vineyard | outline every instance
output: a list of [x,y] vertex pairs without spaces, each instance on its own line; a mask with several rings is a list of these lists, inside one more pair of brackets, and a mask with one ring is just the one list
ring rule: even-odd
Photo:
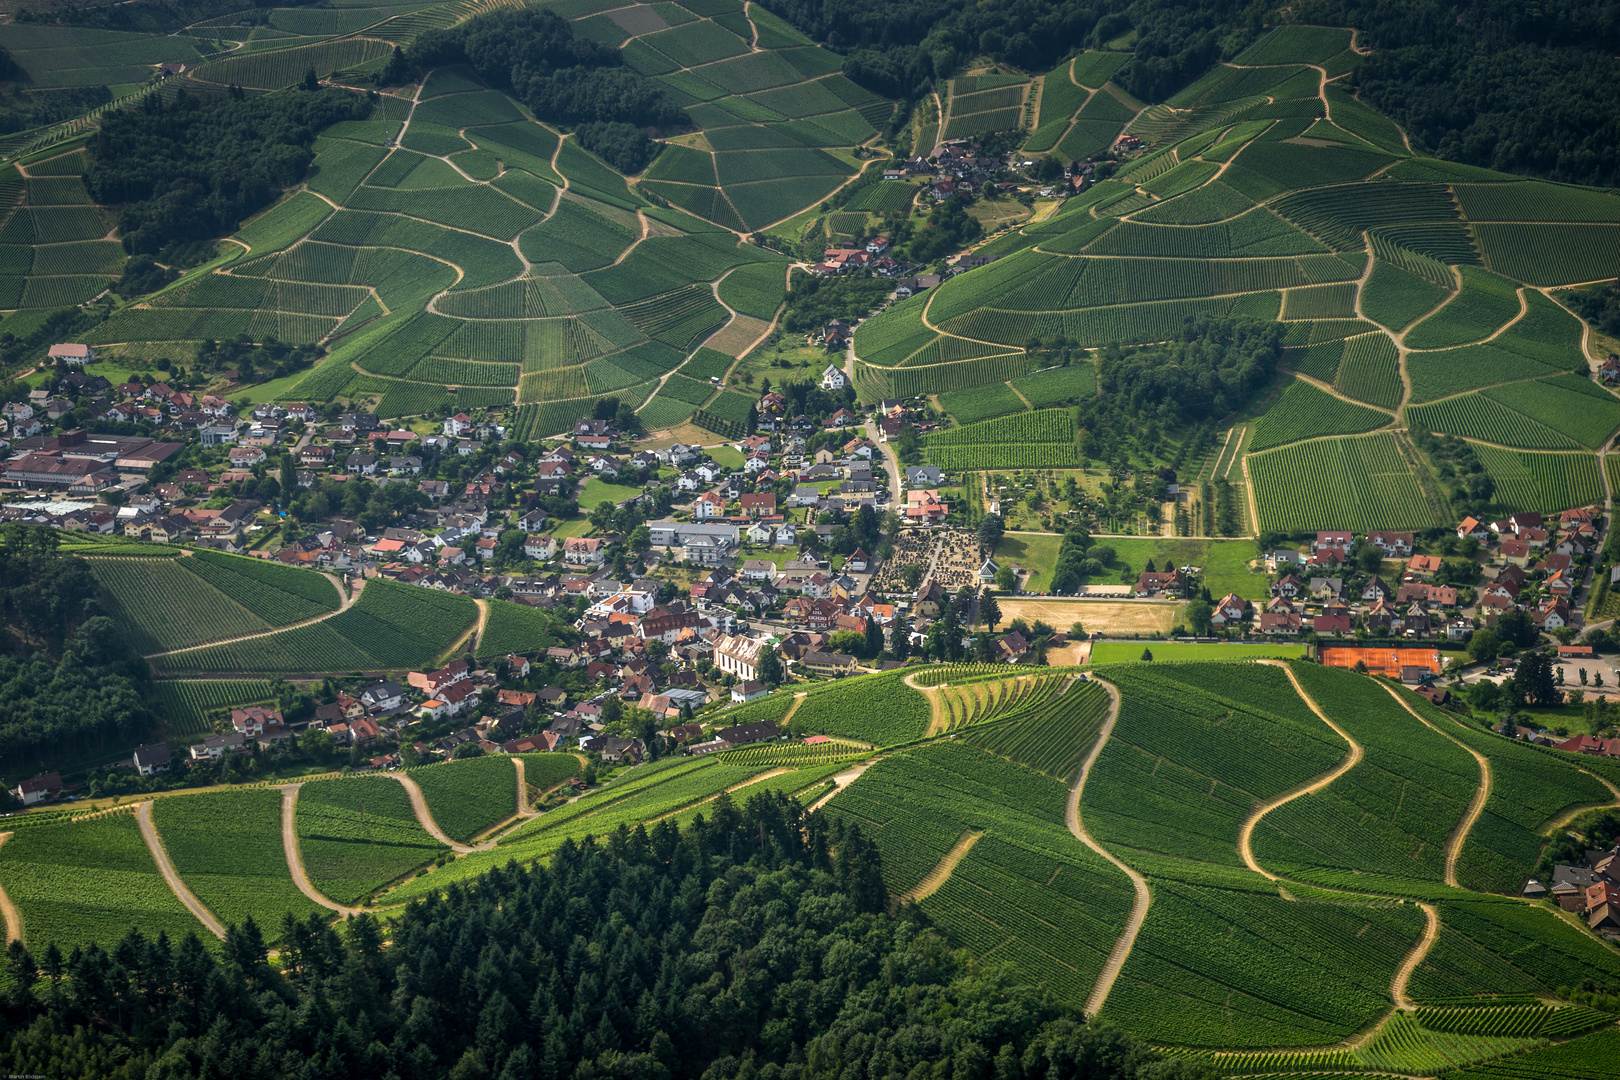
[[926,441],[928,460],[948,471],[993,467],[1014,469],[1074,466],[1078,464],[1074,418],[1068,410],[1048,409],[979,422],[930,434]]
[[165,729],[170,736],[200,735],[210,733],[210,719],[228,713],[229,708],[273,701],[275,696],[271,682],[262,679],[222,680],[158,680],[152,687],[157,707],[166,720]]
[[282,793],[272,787],[210,792],[183,798],[161,798],[153,801],[152,818],[175,870],[198,899],[225,925],[238,925],[251,917],[268,939],[277,937],[285,912],[301,919],[322,910],[299,891],[290,873],[281,841]]
[[1386,425],[1390,420],[1389,414],[1345,401],[1302,381],[1293,381],[1261,418],[1253,426],[1248,448],[1255,452],[1317,436],[1358,434]]
[[[1088,682],[1076,684],[1058,697],[1039,702],[1011,717],[990,727],[969,734],[964,741],[998,756],[1021,763],[1042,773],[1064,781],[1072,779],[1097,732],[1109,707],[1109,696],[1096,684]],[[1011,705],[993,704],[992,711],[1004,711],[1025,703],[1015,698]]]
[[123,812],[84,821],[20,829],[5,842],[0,860],[0,885],[21,913],[26,944],[43,956],[47,945],[55,941],[64,954],[92,942],[109,949],[133,927],[152,937],[164,932],[176,944],[202,928],[164,882],[139,831],[133,812]]
[[1331,716],[1364,747],[1364,759],[1339,782],[1280,807],[1262,819],[1254,835],[1254,853],[1264,866],[1299,868],[1299,875],[1309,880],[1312,868],[1348,869],[1422,881],[1438,881],[1442,877],[1447,836],[1464,813],[1479,782],[1479,767],[1467,752],[1438,733],[1414,723],[1409,713],[1377,684],[1345,670],[1297,663],[1293,669],[1305,688]]
[[604,789],[546,813],[502,837],[496,850],[465,855],[430,875],[417,878],[388,894],[389,902],[402,901],[437,892],[453,882],[467,880],[512,860],[528,862],[548,855],[567,840],[609,835],[621,824],[649,823],[711,801],[720,793],[763,774],[760,767],[724,764],[712,758],[671,760],[651,768],[643,768]]
[[1464,887],[1485,892],[1513,894],[1523,878],[1522,867],[1536,863],[1544,840],[1540,833],[1546,823],[1572,808],[1607,802],[1608,790],[1594,777],[1558,755],[1538,753],[1518,743],[1486,737],[1483,733],[1454,724],[1448,717],[1418,699],[1410,697],[1406,700],[1438,727],[1487,757],[1491,763],[1492,787],[1481,818],[1470,831],[1457,863],[1457,878]]
[[934,697],[942,706],[941,722],[934,729],[951,731],[997,718],[1016,710],[1021,713],[1040,707],[1054,696],[1064,694],[1067,677],[1054,676],[976,679],[941,687]]
[[912,741],[922,736],[928,727],[931,714],[929,702],[920,692],[904,685],[899,674],[845,679],[811,693],[792,717],[790,728],[794,734],[820,734],[851,739],[876,746],[890,745]]
[[1107,668],[1102,674],[1120,687],[1121,709],[1115,730],[1093,769],[1082,805],[1088,827],[1103,843],[1171,857],[1238,866],[1237,830],[1253,804],[1331,768],[1341,760],[1347,748],[1301,702],[1280,670],[1273,667],[1203,664]]
[[[522,442],[560,433],[607,395],[636,407],[647,430],[687,424],[740,440],[768,355],[740,356],[782,310],[792,260],[914,215],[926,186],[881,178],[895,141],[926,155],[938,140],[1028,126],[1026,154],[1095,159],[1126,129],[1145,143],[1099,184],[1035,201],[1035,217],[985,236],[987,262],[857,324],[855,374],[862,400],[926,397],[950,418],[923,438],[923,459],[951,472],[1074,469],[1108,358],[1084,350],[1166,343],[1201,315],[1286,321],[1280,393],[1240,403],[1220,464],[1252,532],[1436,528],[1453,516],[1403,425],[1466,438],[1493,482],[1492,514],[1602,504],[1598,451],[1620,428],[1620,400],[1589,376],[1587,329],[1552,289],[1620,275],[1620,201],[1611,191],[1527,179],[1414,155],[1400,129],[1359,100],[1349,31],[1292,24],[1261,31],[1165,102],[1137,102],[1109,79],[1132,59],[1125,27],[1048,71],[941,78],[942,115],[907,117],[842,74],[844,61],[762,7],[724,0],[618,7],[573,0],[556,8],[585,40],[606,44],[689,118],[635,183],[460,67],[378,100],[370,117],[317,132],[309,174],[177,284],[138,303],[91,304],[125,269],[118,211],[93,203],[80,139],[0,168],[0,307],[19,342],[81,304],[117,378],[213,338],[323,345],[326,359],[277,384],[207,391],[362,407],[425,431],[443,413],[491,411]],[[1493,1080],[1610,1077],[1619,1040],[1610,1015],[1559,1001],[1579,979],[1620,984],[1615,952],[1553,911],[1511,899],[1562,814],[1608,801],[1604,767],[1501,739],[1406,696],[1434,731],[1369,678],[1297,662],[1299,682],[1366,755],[1334,782],[1253,819],[1256,808],[1344,763],[1347,748],[1275,666],[1202,660],[1278,653],[1158,643],[1155,662],[1104,667],[1121,709],[1079,801],[1088,833],[1151,880],[1152,907],[1100,1018],[1232,1075],[1353,1072]],[[889,893],[910,898],[948,941],[1082,1006],[1131,909],[1130,882],[1064,827],[1069,787],[1109,712],[1105,687],[1063,671],[956,665],[912,670],[927,694],[889,673],[814,685],[712,715],[720,725],[769,719],[831,743],[777,742],[639,766],[514,826],[495,848],[455,858],[422,827],[396,777],[309,781],[296,794],[298,847],[315,887],[338,903],[405,902],[621,827],[689,826],[725,793],[821,799],[835,774],[872,761],[822,812],[859,824],[880,850]],[[387,676],[470,648],[486,662],[576,639],[555,613],[494,600],[475,643],[472,600],[373,578],[349,607],[331,578],[267,561],[72,534],[63,547],[88,557],[107,611],[156,670],[147,701],[174,747],[218,729],[229,707],[276,701],[276,677]],[[138,86],[161,60],[190,65],[139,100],[168,101],[178,83],[209,94],[379,73],[391,48],[485,8],[475,4],[408,9],[274,8],[228,53],[229,13],[169,38],[124,32],[91,50],[81,28],[17,22],[7,49],[34,88]],[[118,809],[83,821],[33,814],[9,821],[0,874],[36,959],[46,943],[110,945],[132,925],[176,943],[201,928],[163,882],[132,816]],[[281,791],[256,786],[155,799],[151,818],[179,875],[218,918],[276,936],[283,916],[321,913],[294,885],[280,841]],[[411,770],[439,829],[463,844],[512,817],[521,799],[512,765],[493,756]],[[1422,1009],[1386,1021],[1391,976],[1425,929],[1412,898],[1434,903],[1441,930],[1407,987]],[[1447,846],[1481,784],[1468,747],[1490,760],[1490,795],[1457,851],[1458,889],[1444,885]],[[565,753],[525,759],[531,792],[566,782],[580,761]],[[1137,658],[1142,642],[1098,643],[1092,664]],[[1253,858],[1285,882],[1254,875],[1239,850],[1249,821]]]
[[446,850],[419,825],[404,786],[390,777],[351,778],[305,784],[298,792],[296,815],[300,852],[311,883],[324,895],[340,903],[352,904],[437,857]]
[[473,836],[511,817],[516,807],[516,775],[511,763],[505,756],[487,756],[411,769],[409,775],[422,791],[434,821],[445,834],[462,843],[468,843]]
[[559,643],[565,629],[555,616],[543,610],[508,601],[487,600],[488,617],[478,642],[477,655],[481,658],[503,657],[509,654],[532,655]]
[[146,653],[185,647],[268,629],[270,624],[183,567],[178,559],[146,560],[123,558],[93,562],[92,567],[108,599],[110,611],[125,626],[137,648]]
[[984,835],[934,894],[923,901],[924,910],[954,941],[982,955],[992,950],[1025,974],[1049,983],[1062,998],[1080,1005],[1129,910],[1130,888],[1121,873],[1075,843],[1063,826],[1064,783],[965,745],[940,743],[881,760],[829,803],[826,812],[859,823],[880,849],[888,889],[895,896],[917,885],[967,830],[984,830]]
[[1563,454],[1516,451],[1475,443],[1473,449],[1495,483],[1494,502],[1506,513],[1533,511],[1548,513],[1570,508],[1592,505],[1603,501],[1603,487],[1596,455],[1568,453]]
[[172,672],[217,672],[306,673],[348,670],[397,670],[428,665],[476,619],[474,601],[459,595],[372,579],[356,602],[349,609],[322,621],[238,643],[227,643],[159,657],[153,663],[162,670]]
[[1439,904],[1442,930],[1426,962],[1413,975],[1410,993],[1418,1002],[1451,1003],[1485,994],[1520,994],[1552,997],[1563,984],[1561,974],[1576,964],[1592,978],[1612,979],[1620,974],[1620,957],[1589,934],[1563,921],[1552,911],[1493,898],[1448,899]]
[[1421,935],[1424,919],[1412,906],[1282,899],[1272,890],[1214,888],[1160,878],[1149,915],[1101,1015],[1126,1031],[1170,1043],[1240,1047],[1322,1046],[1339,1040],[1387,1012],[1389,983],[1394,970]]
[[1324,439],[1253,455],[1245,461],[1253,485],[1261,529],[1286,532],[1338,528],[1362,531],[1373,529],[1427,528],[1436,522],[1436,513],[1427,503],[1415,474],[1402,458],[1391,434],[1379,434],[1358,438]]

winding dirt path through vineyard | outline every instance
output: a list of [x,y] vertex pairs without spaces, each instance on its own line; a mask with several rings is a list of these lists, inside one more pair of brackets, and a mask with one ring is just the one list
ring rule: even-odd
[[897,898],[898,902],[919,901],[932,895],[939,890],[949,878],[956,867],[983,835],[983,830],[970,829],[965,832],[932,870],[916,885]]
[[476,850],[491,850],[494,846],[493,840],[477,848],[457,842],[443,832],[433,817],[422,792],[415,780],[404,773],[386,773],[391,777],[401,783],[407,794],[418,823],[436,840],[449,847],[457,854],[466,854]]
[[1079,840],[1124,873],[1130,880],[1135,892],[1135,899],[1125,927],[1106,960],[1085,1006],[1087,1017],[1095,1017],[1103,1006],[1134,945],[1151,902],[1151,894],[1142,875],[1103,847],[1085,830],[1080,813],[1081,797],[1091,769],[1111,734],[1119,715],[1120,699],[1117,687],[1097,679],[1110,698],[1109,710],[1071,790],[1065,814],[1067,828]]
[[1437,940],[1441,925],[1437,909],[1431,904],[1419,902],[1418,905],[1424,913],[1426,920],[1424,935],[1405,958],[1392,979],[1390,992],[1397,1010],[1412,1010],[1418,1007],[1407,997],[1407,988],[1411,975],[1426,957]]
[[1416,711],[1393,687],[1385,685],[1384,689],[1414,717],[1426,726],[1469,753],[1475,758],[1480,770],[1480,782],[1468,809],[1447,841],[1444,882],[1453,888],[1460,888],[1455,870],[1463,846],[1470,831],[1481,815],[1491,793],[1493,776],[1489,761],[1485,756],[1449,734]]
[[197,919],[217,938],[223,940],[226,935],[226,929],[216,916],[201,902],[180,877],[169,856],[152,818],[152,800],[147,800],[138,804],[135,814],[141,834],[160,873],[174,894]]
[[1296,692],[1311,710],[1349,745],[1350,751],[1345,760],[1333,769],[1313,781],[1309,781],[1257,806],[1241,826],[1238,841],[1238,850],[1245,864],[1252,870],[1273,881],[1279,881],[1279,877],[1263,868],[1256,859],[1252,850],[1252,833],[1259,821],[1272,810],[1303,796],[1321,790],[1346,773],[1362,760],[1364,752],[1360,744],[1328,716],[1305,690],[1287,664],[1274,660],[1262,660],[1258,662],[1280,666],[1286,673]]
[[347,917],[361,913],[362,909],[342,905],[327,897],[314,887],[309,879],[301,857],[296,825],[296,804],[301,782],[280,786],[283,795],[282,816],[282,838],[285,858],[294,881],[302,893],[309,899],[322,907]]
[[338,608],[320,615],[283,626],[220,639],[195,645],[166,650],[144,655],[143,659],[153,659],[198,651],[220,645],[233,644],[288,632],[331,619],[349,609],[358,599],[364,588],[364,578],[352,582],[352,591],[346,593],[338,584],[334,576],[322,573],[323,577],[332,582],[340,597],[340,604]]
[[[23,938],[23,923],[20,911],[11,900],[3,888],[0,888],[0,911],[3,915],[7,942],[16,941],[21,942]],[[14,834],[11,831],[0,833],[0,846]]]

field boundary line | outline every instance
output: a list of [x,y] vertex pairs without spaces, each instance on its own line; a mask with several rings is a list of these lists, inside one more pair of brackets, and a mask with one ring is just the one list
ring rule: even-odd
[[1267,814],[1291,801],[1323,789],[1349,771],[1363,759],[1364,751],[1361,745],[1342,727],[1328,716],[1304,688],[1291,668],[1282,661],[1263,659],[1257,662],[1282,668],[1296,692],[1313,713],[1345,741],[1350,749],[1345,759],[1331,770],[1256,806],[1240,827],[1237,845],[1240,856],[1248,868],[1274,882],[1282,880],[1279,876],[1268,871],[1260,865],[1252,851],[1252,834],[1259,821]]
[[1461,294],[1463,286],[1460,270],[1455,266],[1451,267],[1453,279],[1453,288],[1435,307],[1408,325],[1400,331],[1398,345],[1405,346],[1407,336],[1420,325],[1431,318]]
[[[1371,404],[1352,397],[1339,390],[1331,384],[1299,371],[1293,371],[1294,378],[1347,403],[1389,414],[1394,422],[1396,410]],[[1293,445],[1289,443],[1279,445]],[[1372,430],[1383,430],[1380,428]]]
[[1408,712],[1422,724],[1474,756],[1480,770],[1480,781],[1470,805],[1448,839],[1444,876],[1445,884],[1454,888],[1462,888],[1456,878],[1455,868],[1467,836],[1482,813],[1491,792],[1493,776],[1489,761],[1483,754],[1442,730],[1412,707],[1393,687],[1385,685],[1384,689]]
[[[527,791],[526,772],[520,756],[514,754],[509,756],[516,768],[517,782],[517,806],[514,814],[474,834],[476,842],[473,846],[476,851],[494,850],[502,836],[516,827],[539,815],[540,811],[530,809],[527,805]],[[568,783],[565,778],[541,794],[546,794]]]
[[143,800],[136,808],[135,816],[143,839],[162,877],[173,893],[192,914],[217,938],[223,940],[226,935],[226,929],[213,912],[205,906],[183,881],[168,854],[152,817],[152,800]]
[[1081,797],[1090,772],[1112,732],[1118,717],[1121,703],[1118,690],[1113,684],[1097,679],[1110,698],[1109,710],[1071,788],[1065,809],[1065,822],[1071,834],[1126,875],[1133,886],[1135,898],[1125,926],[1106,959],[1084,1008],[1087,1017],[1094,1017],[1099,1013],[1132,950],[1151,902],[1151,893],[1143,876],[1096,841],[1084,827],[1080,811]]
[[787,766],[778,766],[723,789],[713,795],[704,797],[643,822],[643,824],[655,824],[669,818],[675,817],[718,800],[723,795],[728,796],[732,793],[769,779],[799,771],[795,768]]
[[333,618],[350,608],[363,590],[363,578],[352,593],[346,594],[333,580],[332,575],[321,573],[322,577],[333,584],[340,597],[340,604],[337,609],[309,619],[244,635],[231,636],[204,643],[144,655],[143,659],[148,660],[195,651],[216,646],[260,638],[298,629]]
[[1405,957],[1392,978],[1390,992],[1396,1010],[1414,1011],[1418,1007],[1407,996],[1407,987],[1411,976],[1428,954],[1437,940],[1441,925],[1437,908],[1431,903],[1417,901],[1417,906],[1423,911],[1426,921],[1424,934]]
[[779,723],[779,727],[785,727],[788,722],[801,706],[807,697],[807,692],[798,692],[793,695],[793,699],[788,710]]
[[1258,537],[1262,531],[1259,520],[1256,491],[1249,470],[1249,452],[1244,452],[1241,458],[1241,466],[1245,491],[1245,499],[1249,512],[1252,531],[1245,534],[1245,536]]
[[[478,849],[453,840],[444,832],[433,817],[423,793],[415,780],[403,772],[391,772],[384,774],[400,782],[407,794],[418,822],[433,838],[449,847],[458,855],[469,853]],[[493,848],[493,841],[488,847]]]
[[439,656],[434,662],[440,665],[456,654],[463,645],[471,645],[474,650],[482,643],[482,637],[488,620],[489,608],[488,600],[475,597],[474,602],[477,608],[478,616],[474,623],[460,634]]
[[873,765],[887,755],[878,755],[866,759],[835,775],[831,778],[836,786],[834,790],[823,796],[806,808],[806,815],[817,812],[837,795],[856,781]]
[[[0,886],[0,914],[3,914],[7,942],[15,941],[21,943],[23,939],[24,928],[21,913],[2,886]],[[0,845],[13,836],[13,831],[0,832]]]
[[282,837],[284,853],[289,870],[298,888],[306,897],[320,906],[346,917],[362,913],[362,909],[341,905],[315,888],[308,877],[301,855],[296,826],[296,807],[298,792],[303,782],[278,786],[283,795],[282,812]]
[[1577,817],[1592,810],[1615,807],[1620,807],[1620,788],[1603,777],[1584,769],[1577,767],[1578,771],[1593,778],[1606,787],[1614,795],[1613,799],[1605,803],[1577,805],[1565,811],[1536,830],[1542,835],[1549,836],[1568,825]]
[[946,731],[948,726],[945,722],[945,708],[939,692],[948,684],[943,684],[927,687],[918,686],[914,681],[918,675],[915,673],[902,679],[903,684],[921,693],[929,702],[931,711],[930,722],[925,734],[925,738]]
[[963,832],[956,842],[920,882],[897,897],[899,903],[920,901],[932,895],[940,889],[950,877],[956,867],[984,834],[983,829],[968,829]]

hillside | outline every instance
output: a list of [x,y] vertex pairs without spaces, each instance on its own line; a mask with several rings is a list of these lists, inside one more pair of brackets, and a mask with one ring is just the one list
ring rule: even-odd
[[[730,434],[770,367],[816,368],[772,333],[785,294],[793,302],[813,285],[790,259],[889,229],[910,253],[933,249],[916,238],[949,229],[923,183],[874,182],[889,153],[929,153],[940,139],[1021,137],[1025,154],[1060,165],[1102,159],[1097,181],[1057,202],[1038,197],[1040,171],[1006,173],[1021,199],[975,198],[968,211],[992,236],[974,252],[993,261],[892,306],[855,333],[853,376],[863,398],[925,395],[961,423],[1046,405],[1079,404],[1081,428],[1101,429],[1097,349],[1116,344],[1146,348],[1175,337],[1190,316],[1282,321],[1284,381],[1224,419],[1214,443],[1230,450],[1187,463],[1233,482],[1248,533],[1340,526],[1424,528],[1461,516],[1441,465],[1404,432],[1436,432],[1471,440],[1501,497],[1495,510],[1554,509],[1595,501],[1601,486],[1592,453],[1620,426],[1620,402],[1584,378],[1599,354],[1564,290],[1617,275],[1613,192],[1537,181],[1413,154],[1410,137],[1354,93],[1369,54],[1346,29],[1278,27],[1161,103],[1140,101],[1112,80],[1135,71],[1129,51],[1083,51],[1045,72],[958,75],[908,114],[840,74],[840,59],[761,7],[720,0],[696,7],[555,5],[580,43],[616,51],[624,72],[682,116],[645,172],[625,179],[569,131],[454,65],[373,97],[368,119],[342,121],[319,133],[308,178],[223,245],[217,258],[83,332],[113,363],[187,358],[207,338],[322,344],[330,354],[311,371],[253,388],[255,398],[361,404],[388,418],[482,408],[510,412],[519,438],[553,434],[606,394],[633,405],[648,431],[694,419]],[[305,70],[358,94],[376,85],[390,44],[406,49],[485,10],[441,4],[406,16],[368,8],[314,15],[278,9],[236,49],[228,38],[198,40],[227,51],[141,93],[209,95],[231,85],[268,92],[297,81]],[[11,186],[19,339],[61,304],[94,296],[123,264],[112,213],[95,207],[77,177],[89,160],[74,140],[24,154]],[[41,43],[108,31],[18,28],[19,59]],[[1296,502],[1300,476],[1326,478],[1317,503]]]
[[[518,405],[517,430],[525,437],[556,433],[604,393],[642,407],[648,427],[675,424],[716,395],[705,367],[697,379],[675,371],[702,345],[739,356],[765,334],[785,287],[786,259],[737,239],[814,204],[862,172],[850,148],[873,138],[894,107],[836,74],[840,62],[761,9],[721,3],[657,11],[647,5],[603,15],[572,12],[577,37],[621,49],[627,67],[650,82],[697,133],[676,139],[635,186],[556,127],[536,123],[524,105],[483,85],[467,68],[439,67],[423,82],[375,96],[369,118],[333,124],[314,142],[309,181],[237,233],[215,259],[157,294],[140,299],[83,336],[113,362],[189,358],[202,340],[237,338],[325,344],[333,354],[305,378],[280,380],[269,392],[285,400],[366,402],[388,418],[454,409]],[[149,92],[215,95],[229,86],[276,91],[307,71],[360,92],[373,83],[391,43],[408,49],[422,34],[483,11],[451,3],[388,19],[384,8],[315,13],[279,9],[232,54],[194,66]],[[77,177],[88,159],[70,142],[26,156],[11,191],[13,229],[37,219],[30,237],[51,243],[52,265],[70,266],[79,277],[44,279],[43,256],[34,258],[22,307],[44,309],[91,298],[124,263]],[[336,31],[329,41],[292,40],[281,24]],[[744,415],[722,405],[718,418],[739,423]]]
[[[1603,1052],[1607,1035],[1566,1042],[1615,1018],[1569,1002],[1571,984],[1620,978],[1620,953],[1555,908],[1511,896],[1537,856],[1550,822],[1613,797],[1612,767],[1490,736],[1381,681],[1307,662],[1116,664],[1087,681],[990,665],[946,666],[813,688],[802,704],[783,694],[794,732],[827,731],[874,745],[769,745],[639,766],[577,800],[535,814],[526,791],[551,789],[578,768],[571,754],[472,759],[398,773],[199,793],[179,792],[80,822],[27,819],[0,851],[0,881],[27,946],[116,941],[131,920],[211,941],[250,914],[274,944],[285,912],[303,920],[375,906],[383,914],[514,861],[550,863],[581,840],[639,824],[688,830],[784,796],[811,810],[811,836],[859,828],[869,838],[890,898],[911,903],[952,944],[1007,965],[1014,978],[1047,985],[1061,1006],[1091,1014],[1175,1054],[1258,1076],[1321,1069],[1424,1074],[1508,1057],[1517,1068],[1549,1054],[1546,1077],[1594,1077],[1569,1064]],[[734,714],[742,724],[785,712],[770,698]],[[879,724],[855,703],[875,700],[908,723]]]
[[[1228,449],[1189,461],[1202,479],[1229,478],[1249,502],[1252,531],[1290,532],[1342,521],[1350,528],[1430,528],[1458,516],[1436,464],[1413,448],[1407,428],[1459,436],[1474,445],[1506,509],[1548,509],[1599,501],[1603,490],[1594,456],[1620,425],[1620,401],[1590,380],[1600,358],[1564,289],[1620,274],[1613,247],[1620,206],[1612,191],[1538,182],[1413,155],[1401,130],[1342,89],[1362,61],[1347,31],[1283,26],[1161,105],[1144,106],[1107,81],[1121,55],[1088,52],[1040,77],[1039,112],[1025,151],[1072,159],[1096,154],[1120,137],[1140,139],[1142,149],[1112,175],[1062,202],[1054,214],[1001,235],[977,250],[995,260],[892,307],[855,332],[856,378],[864,397],[932,393],[961,422],[1066,401],[1080,403],[1082,427],[1107,426],[1087,358],[1079,353],[1071,366],[1025,376],[1061,350],[1154,344],[1175,338],[1188,318],[1240,316],[1281,321],[1286,330],[1281,367],[1294,375],[1226,419],[1213,444]],[[927,451],[942,466],[977,468],[937,436]],[[1075,466],[1062,455],[1004,462],[1010,467]]]

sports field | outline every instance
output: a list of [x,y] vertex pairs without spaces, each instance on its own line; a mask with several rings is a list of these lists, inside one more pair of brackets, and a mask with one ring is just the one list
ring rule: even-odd
[[1402,667],[1422,667],[1437,675],[1443,668],[1439,649],[1422,647],[1416,648],[1366,647],[1358,646],[1328,646],[1320,649],[1320,662],[1328,667],[1355,668],[1358,663],[1364,664],[1368,672],[1396,678],[1400,677]]

